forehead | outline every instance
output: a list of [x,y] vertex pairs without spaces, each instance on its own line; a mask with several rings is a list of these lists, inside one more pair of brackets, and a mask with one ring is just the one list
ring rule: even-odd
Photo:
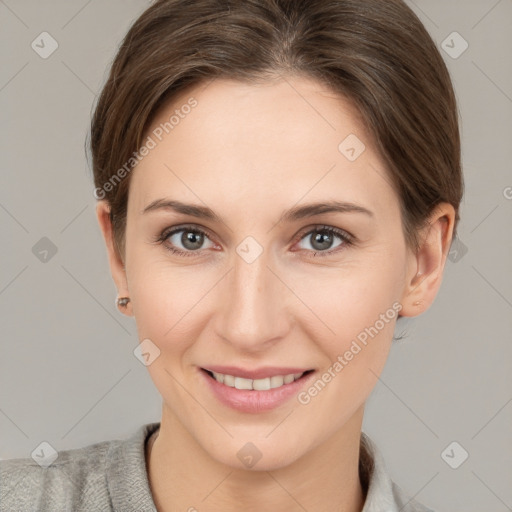
[[154,142],[154,146],[133,171],[130,195],[139,209],[158,197],[178,192],[192,201],[202,197],[215,200],[219,206],[226,202],[257,201],[268,200],[280,205],[296,202],[306,195],[308,200],[336,199],[341,191],[345,200],[358,200],[384,208],[393,207],[397,200],[381,160],[375,152],[368,132],[357,109],[347,100],[313,80],[302,78],[288,78],[264,84],[248,84],[222,78],[189,89],[175,97],[158,112],[146,134]]

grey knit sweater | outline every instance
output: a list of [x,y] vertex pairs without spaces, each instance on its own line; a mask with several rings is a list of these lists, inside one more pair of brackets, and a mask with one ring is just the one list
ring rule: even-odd
[[[59,452],[55,461],[46,467],[40,465],[31,458],[0,460],[0,512],[7,512],[153,512],[157,510],[153,501],[148,481],[145,457],[145,444],[150,435],[159,427],[161,423],[152,423],[141,426],[128,440],[105,441],[80,448]],[[363,431],[361,438],[360,463],[359,467],[361,482],[367,493],[365,504],[362,512],[433,512],[407,496],[387,475],[382,457],[371,439]],[[263,502],[261,510],[265,509]],[[208,510],[203,506],[201,510]]]

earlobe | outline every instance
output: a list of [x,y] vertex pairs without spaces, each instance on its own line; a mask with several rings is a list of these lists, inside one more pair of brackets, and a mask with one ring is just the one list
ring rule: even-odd
[[[118,291],[118,299],[129,297],[129,292],[125,267],[120,254],[119,254],[115,244],[110,216],[110,206],[106,200],[99,200],[96,208],[96,212],[99,224],[106,246],[108,259],[112,277]],[[116,304],[122,313],[128,316],[133,316],[131,301],[124,301],[122,306],[116,298]]]
[[455,218],[455,211],[452,205],[441,202],[430,217],[428,224],[420,233],[420,245],[416,253],[412,255],[413,263],[407,278],[406,285],[402,299],[402,309],[399,316],[413,317],[421,314],[431,306],[440,288],[444,269],[452,238]]

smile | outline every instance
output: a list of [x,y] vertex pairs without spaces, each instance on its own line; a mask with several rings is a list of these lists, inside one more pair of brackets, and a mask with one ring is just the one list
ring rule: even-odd
[[225,374],[214,372],[207,372],[218,382],[227,386],[241,390],[251,390],[264,391],[279,388],[301,378],[305,372],[283,375],[278,375],[270,377],[258,379],[251,379]]
[[243,413],[260,413],[274,409],[288,402],[295,396],[314,378],[315,370],[308,370],[300,371],[300,368],[264,368],[252,371],[231,367],[215,367],[216,371],[198,368],[200,374],[207,390],[222,404]]

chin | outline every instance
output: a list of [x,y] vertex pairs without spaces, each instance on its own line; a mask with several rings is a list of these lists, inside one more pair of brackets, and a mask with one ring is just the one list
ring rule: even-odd
[[283,468],[292,464],[302,456],[302,453],[297,453],[296,448],[296,443],[290,443],[290,446],[277,439],[271,440],[263,437],[257,438],[254,436],[238,436],[225,443],[216,443],[214,448],[207,450],[211,458],[218,462],[236,470],[257,471],[271,471]]

